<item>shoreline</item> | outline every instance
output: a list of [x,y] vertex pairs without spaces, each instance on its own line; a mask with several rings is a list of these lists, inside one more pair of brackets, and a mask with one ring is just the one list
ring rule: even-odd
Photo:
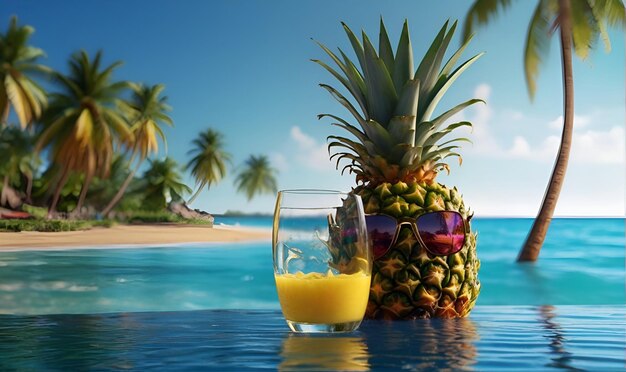
[[155,247],[169,247],[173,246],[224,243],[232,243],[256,241],[268,241],[271,237],[271,231],[262,229],[246,228],[217,225],[213,227],[180,225],[166,225],[152,224],[150,225],[117,225],[109,228],[97,227],[88,230],[64,232],[0,232],[0,251],[45,250],[94,249],[114,248],[119,249]]

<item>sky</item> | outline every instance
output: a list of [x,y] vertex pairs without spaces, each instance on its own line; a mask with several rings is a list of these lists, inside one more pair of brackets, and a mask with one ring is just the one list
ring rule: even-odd
[[[271,0],[175,1],[154,0],[62,1],[5,0],[0,8],[0,28],[6,30],[11,14],[37,29],[30,42],[48,55],[42,62],[61,72],[67,71],[68,56],[82,48],[92,54],[102,49],[105,62],[125,61],[113,78],[154,84],[163,82],[175,127],[165,129],[169,155],[183,165],[189,160],[190,143],[200,132],[210,127],[223,133],[227,149],[233,160],[225,180],[201,193],[192,206],[217,214],[230,210],[272,213],[276,195],[257,196],[250,202],[234,188],[234,176],[249,154],[266,154],[278,171],[279,189],[316,188],[348,191],[356,184],[353,175],[342,175],[328,159],[326,136],[342,132],[317,116],[320,112],[349,116],[318,84],[338,85],[326,71],[309,60],[313,58],[328,60],[312,38],[333,49],[351,50],[340,23],[344,21],[356,32],[363,29],[376,44],[381,15],[395,47],[404,19],[408,19],[416,62],[421,58],[446,19],[463,21],[471,1],[384,1],[326,0],[280,1]],[[474,130],[465,134],[474,142],[462,148],[463,162],[461,166],[452,158],[450,175],[439,174],[438,181],[449,186],[456,185],[477,216],[535,216],[538,210],[553,166],[562,127],[562,86],[558,40],[553,36],[549,56],[541,68],[535,100],[529,100],[523,73],[523,45],[535,1],[517,2],[487,26],[480,29],[463,56],[467,59],[483,50],[487,53],[460,77],[439,106],[439,111],[474,97],[486,99],[487,105],[475,105],[457,117],[473,122]],[[608,54],[600,44],[588,60],[574,60],[575,98],[575,126],[570,164],[555,214],[559,216],[625,216],[625,43],[623,31],[610,30],[612,49]],[[461,36],[458,31],[450,49],[459,45]],[[192,187],[195,181],[186,173],[186,183]],[[166,156],[163,150],[156,157]]]

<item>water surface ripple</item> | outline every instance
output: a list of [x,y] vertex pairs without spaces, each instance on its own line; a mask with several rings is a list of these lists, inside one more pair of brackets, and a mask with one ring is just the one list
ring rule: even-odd
[[213,369],[223,371],[240,371],[254,369],[287,370],[469,370],[520,371],[569,369],[607,371],[625,369],[626,330],[626,306],[478,306],[469,318],[450,320],[421,320],[401,322],[366,321],[357,332],[342,335],[322,336],[295,335],[289,332],[279,311],[249,311],[221,310],[173,312],[121,313],[89,315],[0,316],[0,370],[108,370],[112,369],[149,370],[157,369],[180,370]]

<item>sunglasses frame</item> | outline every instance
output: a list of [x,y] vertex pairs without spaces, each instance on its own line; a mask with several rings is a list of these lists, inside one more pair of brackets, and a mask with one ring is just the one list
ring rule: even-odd
[[[397,224],[395,230],[394,236],[385,252],[379,256],[374,256],[374,260],[382,257],[388,253],[392,246],[396,243],[403,225],[409,225],[414,235],[417,239],[420,245],[428,252],[433,255],[443,257],[458,253],[464,247],[467,240],[467,234],[470,229],[469,222],[472,216],[470,216],[467,220],[457,211],[434,211],[425,213],[415,217],[397,218],[387,214],[382,213],[370,214],[366,214],[366,221],[368,216],[385,216],[395,220]],[[423,241],[419,233],[419,230],[417,225],[417,221],[420,217],[431,214],[442,213],[442,212],[453,213],[461,217],[463,224],[463,243],[460,249],[454,252],[444,255],[438,254],[431,251]]]

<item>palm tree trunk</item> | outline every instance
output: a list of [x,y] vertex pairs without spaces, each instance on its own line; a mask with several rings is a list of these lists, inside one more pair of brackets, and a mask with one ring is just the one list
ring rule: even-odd
[[28,204],[32,204],[32,194],[33,180],[33,176],[31,175],[26,175],[27,180],[26,195],[25,202]]
[[2,190],[0,196],[0,206],[4,206],[7,202],[8,196],[7,197],[8,192],[9,182],[9,176],[8,174],[4,176]]
[[59,201],[62,190],[66,183],[70,173],[68,169],[64,169],[61,177],[58,183],[54,193],[53,198],[48,211],[48,219],[52,218],[52,216],[56,211],[57,205]]
[[534,222],[531,230],[517,258],[517,262],[536,261],[538,257],[550,224],[565,177],[572,141],[574,109],[574,94],[572,60],[571,12],[570,5],[570,0],[559,0],[560,38],[562,57],[562,63],[564,98],[564,123],[560,146],[552,174],[539,212]]
[[135,167],[127,177],[122,185],[118,191],[109,203],[102,212],[102,215],[106,217],[117,204],[121,199],[130,183],[134,177],[134,176],[140,167],[144,160],[145,159],[141,158]]
[[8,119],[10,107],[8,101],[6,105],[3,109],[2,112],[2,123],[1,127],[6,127],[8,124]]
[[91,182],[93,178],[93,173],[90,172],[85,175],[85,180],[81,189],[81,190],[77,204],[73,212],[71,213],[74,215],[80,215],[86,196],[88,190]]
[[206,186],[206,182],[204,181],[203,181],[194,194],[189,200],[186,204],[189,205],[191,205],[195,200],[200,193],[204,188]]

